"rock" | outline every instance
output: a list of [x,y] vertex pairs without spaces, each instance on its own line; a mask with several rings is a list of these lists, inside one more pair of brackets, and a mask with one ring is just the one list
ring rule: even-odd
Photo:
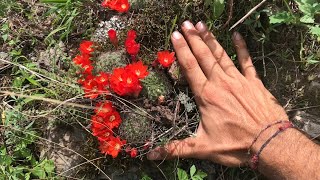
[[302,111],[297,111],[294,115],[292,119],[293,122],[303,131],[309,135],[313,138],[320,140],[320,117],[312,115]]
[[39,156],[43,158],[45,157],[49,159],[53,160],[56,167],[56,173],[64,173],[61,175],[68,176],[73,176],[83,167],[76,168],[69,170],[69,169],[74,167],[84,162],[86,160],[76,153],[83,155],[85,149],[83,146],[87,140],[87,132],[80,127],[76,128],[72,126],[61,125],[57,125],[54,127],[48,127],[44,135],[44,139],[45,138],[52,142],[57,144],[50,143],[46,143],[41,152]]
[[311,95],[317,99],[320,98],[320,82],[314,81],[312,81],[309,86],[308,93],[311,94],[313,94]]

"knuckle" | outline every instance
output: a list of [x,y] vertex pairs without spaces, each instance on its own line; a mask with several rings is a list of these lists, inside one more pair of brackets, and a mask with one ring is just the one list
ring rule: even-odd
[[208,48],[202,47],[200,48],[198,48],[200,49],[196,51],[196,55],[201,58],[205,57],[209,57],[211,53],[211,52]]
[[235,43],[235,47],[238,49],[246,49],[247,47],[246,43],[242,40],[240,40]]
[[198,64],[196,60],[193,58],[186,58],[185,60],[184,69],[187,71],[191,71],[195,68],[196,68]]
[[188,45],[185,41],[181,40],[175,43],[175,49],[178,50],[182,50],[188,48]]

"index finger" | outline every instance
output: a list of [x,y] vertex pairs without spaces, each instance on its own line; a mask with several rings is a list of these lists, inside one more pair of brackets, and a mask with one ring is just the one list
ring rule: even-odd
[[173,44],[177,57],[179,63],[186,77],[191,89],[192,89],[193,93],[197,94],[200,90],[200,86],[201,87],[206,83],[207,79],[199,65],[198,62],[191,51],[186,41],[182,35],[182,34],[177,31],[175,31],[172,35],[171,40]]

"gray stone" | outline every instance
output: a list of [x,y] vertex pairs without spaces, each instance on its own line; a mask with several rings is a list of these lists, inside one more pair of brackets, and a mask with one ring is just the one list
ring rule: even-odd
[[293,117],[292,120],[300,129],[309,135],[313,138],[320,139],[320,117],[313,115],[307,113],[303,111],[297,111]]
[[72,168],[86,161],[78,154],[84,155],[84,146],[83,146],[86,142],[87,138],[86,136],[87,132],[81,128],[76,128],[72,126],[58,125],[54,127],[48,127],[44,135],[44,139],[45,138],[53,143],[46,142],[44,147],[42,149],[40,157],[45,158],[43,157],[53,160],[56,167],[56,173],[63,173],[62,176],[73,176],[80,168]]

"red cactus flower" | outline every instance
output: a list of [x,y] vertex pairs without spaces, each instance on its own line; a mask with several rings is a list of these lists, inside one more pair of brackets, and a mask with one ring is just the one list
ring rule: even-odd
[[138,89],[140,94],[140,86],[141,86],[138,78],[136,74],[130,71],[127,71],[126,68],[115,68],[110,78],[110,86],[112,90],[116,93],[121,96],[126,96],[126,95],[130,96],[131,95],[135,95],[138,91]]
[[133,158],[135,158],[138,154],[138,152],[136,148],[132,148],[130,152],[130,156]]
[[84,71],[82,72],[85,74],[92,74],[93,67],[90,61],[88,64],[84,64],[82,67]]
[[109,83],[109,74],[104,72],[100,72],[95,78],[97,78],[94,80],[98,81],[96,82],[103,86],[107,86]]
[[140,49],[140,45],[139,43],[135,43],[137,42],[133,39],[127,39],[125,42],[125,46],[128,53],[129,54],[135,56],[137,55]]
[[108,35],[110,40],[112,44],[116,47],[118,46],[118,42],[117,33],[114,29],[110,29],[108,32]]
[[106,8],[109,8],[113,10],[117,11],[121,13],[126,12],[129,10],[130,6],[130,5],[128,1],[129,0],[104,0],[101,5]]
[[105,121],[104,117],[98,115],[94,115],[92,116],[91,117],[91,128],[93,132],[93,135],[96,136],[98,136],[96,135],[100,133],[99,132],[103,130],[108,128],[106,124],[105,126]]
[[175,57],[175,53],[173,52],[170,53],[169,51],[160,51],[162,52],[158,52],[158,59],[157,59],[162,66],[164,67],[168,67],[174,62],[176,58]]
[[137,36],[137,34],[135,30],[129,30],[127,34],[127,39],[134,39],[135,40]]
[[98,133],[97,131],[95,135],[93,130],[93,135],[97,137],[99,141],[106,141],[110,140],[111,137],[113,137],[113,131],[109,129],[106,128],[106,129],[98,131]]
[[141,79],[145,78],[149,73],[148,70],[147,72],[148,67],[143,65],[142,61],[141,60],[139,61],[138,62],[127,65],[126,69],[129,71],[130,71],[137,75],[138,78]]
[[115,110],[113,106],[112,102],[108,101],[104,102],[103,103],[101,102],[97,103],[94,111],[96,114],[97,115],[103,117],[105,117],[109,115]]
[[73,62],[77,65],[81,65],[80,66],[84,64],[87,64],[87,62],[90,62],[90,56],[87,54],[79,54],[81,55],[77,55],[77,56],[73,58]]
[[114,158],[116,158],[121,150],[122,146],[127,142],[124,140],[120,140],[120,138],[118,137],[110,137],[110,140],[108,141],[100,141],[100,149],[103,154],[111,155]]
[[91,99],[94,99],[98,97],[98,96],[102,94],[106,94],[110,92],[109,91],[105,89],[105,87],[98,83],[97,82],[95,79],[90,79],[92,80],[85,80],[83,84],[82,84],[85,94],[85,96],[83,96]]
[[122,120],[119,113],[117,111],[113,111],[109,116],[108,114],[105,118],[104,116],[104,123],[111,129],[113,129],[119,127],[120,123],[121,125]]
[[80,45],[80,48],[79,49],[82,54],[86,54],[90,55],[94,50],[93,46],[93,42],[91,41],[82,41]]

